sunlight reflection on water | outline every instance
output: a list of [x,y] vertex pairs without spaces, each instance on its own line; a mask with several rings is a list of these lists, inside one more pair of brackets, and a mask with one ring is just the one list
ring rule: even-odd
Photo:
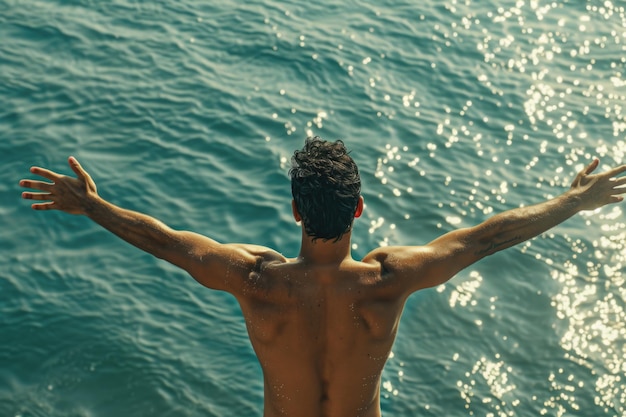
[[[443,118],[437,122],[435,132],[439,139],[424,143],[420,155],[411,154],[403,143],[388,144],[378,160],[375,177],[392,192],[379,194],[379,198],[410,198],[411,191],[393,176],[404,164],[432,181],[433,161],[447,156],[449,149],[460,146],[494,166],[509,166],[511,153],[498,154],[494,149],[517,146],[524,142],[534,150],[524,166],[527,171],[554,172],[536,179],[536,187],[549,197],[567,187],[575,174],[595,155],[605,160],[602,169],[624,162],[626,119],[623,108],[626,98],[622,71],[625,63],[626,27],[625,8],[609,1],[586,3],[584,14],[569,13],[572,3],[547,3],[517,1],[514,7],[500,7],[482,14],[472,11],[472,1],[451,1],[444,6],[451,13],[448,27],[439,23],[433,28],[440,50],[482,34],[475,46],[487,64],[476,77],[490,94],[465,100],[461,107],[444,106]],[[586,368],[591,367],[595,387],[586,386],[580,375],[568,374],[561,367],[548,374],[549,392],[532,397],[541,415],[563,415],[582,410],[576,395],[591,388],[595,390],[594,402],[610,415],[623,415],[626,411],[626,292],[623,273],[626,234],[620,207],[584,214],[588,227],[599,228],[606,235],[587,244],[580,239],[566,237],[567,248],[559,256],[547,256],[529,242],[521,249],[547,265],[560,290],[551,297],[555,316],[564,323],[559,340],[565,358]],[[491,168],[481,170],[486,182],[449,175],[443,180],[452,201],[437,203],[446,223],[453,226],[464,225],[491,213],[506,203],[506,194],[518,185],[509,179],[499,178],[489,181],[494,172]],[[494,416],[512,416],[521,400],[515,394],[516,386],[507,380],[510,373],[523,371],[505,363],[496,352],[494,359],[480,358],[457,384],[471,416],[475,400],[491,410]],[[438,288],[448,295],[451,309],[475,304],[474,293],[480,290],[481,276],[474,271],[467,280]],[[514,94],[522,96],[523,116],[501,124],[475,108],[487,100],[503,111],[516,107]],[[412,92],[403,96],[396,109],[386,113],[397,117],[402,107],[415,109],[418,117],[433,103],[416,102]],[[526,89],[514,93],[499,81],[503,72],[511,74]],[[380,229],[387,219],[379,217],[371,223],[370,233],[386,234]],[[491,397],[474,398],[478,386],[488,386]],[[598,137],[596,148],[580,147],[579,142]],[[589,77],[598,70],[611,76]],[[385,235],[382,242],[389,244],[390,236]]]

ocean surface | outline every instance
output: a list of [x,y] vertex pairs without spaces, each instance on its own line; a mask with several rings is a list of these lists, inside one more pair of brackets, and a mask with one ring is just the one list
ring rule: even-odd
[[[299,229],[290,216],[289,158],[309,134],[344,140],[361,169],[366,210],[355,226],[353,256],[359,258],[380,245],[420,245],[458,227],[472,226],[503,210],[536,203],[567,190],[576,172],[597,155],[602,170],[626,162],[626,4],[616,0],[439,0],[262,1],[0,0],[0,417],[149,416],[261,416],[262,378],[235,299],[227,294],[203,288],[183,272],[128,245],[86,219],[57,212],[35,212],[20,197],[19,179],[30,177],[29,166],[38,165],[68,174],[67,155],[75,155],[95,179],[101,196],[118,205],[150,214],[175,228],[194,230],[224,242],[244,242],[271,246],[291,258],[299,253]],[[397,339],[383,375],[382,404],[384,416],[589,416],[626,416],[626,229],[623,204],[577,215],[541,237],[478,262],[442,286],[414,294],[407,303]]]

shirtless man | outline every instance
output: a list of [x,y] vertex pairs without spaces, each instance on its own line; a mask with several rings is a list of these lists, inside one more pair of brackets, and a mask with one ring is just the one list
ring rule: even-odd
[[446,282],[462,269],[487,256],[536,236],[583,210],[592,210],[624,199],[626,176],[617,177],[626,170],[624,165],[601,174],[592,174],[600,162],[595,159],[577,175],[570,189],[559,196],[537,205],[510,210],[494,216],[477,226],[450,232],[424,246],[381,247],[367,254],[361,262],[353,260],[350,253],[352,221],[362,213],[361,183],[357,167],[340,140],[333,143],[309,137],[303,149],[294,153],[290,172],[293,196],[292,207],[295,220],[302,223],[302,241],[299,256],[291,260],[269,248],[243,244],[221,244],[207,237],[186,231],[176,231],[149,216],[117,207],[101,198],[92,179],[75,158],[69,157],[69,165],[78,178],[65,176],[39,167],[31,167],[31,172],[51,181],[21,180],[20,185],[41,192],[23,192],[23,199],[46,201],[32,204],[35,210],[55,209],[86,216],[128,242],[185,270],[201,284],[211,289],[227,291],[235,296],[243,312],[251,342],[262,367],[264,378],[264,417],[380,417],[380,383],[382,370],[392,347],[405,301],[413,292]]

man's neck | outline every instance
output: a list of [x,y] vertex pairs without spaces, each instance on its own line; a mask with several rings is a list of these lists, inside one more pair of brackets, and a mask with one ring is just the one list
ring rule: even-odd
[[314,241],[303,229],[302,234],[302,240],[299,258],[305,262],[319,264],[339,264],[347,259],[351,259],[351,232],[344,234],[340,240],[336,242],[332,239],[325,241],[321,238]]

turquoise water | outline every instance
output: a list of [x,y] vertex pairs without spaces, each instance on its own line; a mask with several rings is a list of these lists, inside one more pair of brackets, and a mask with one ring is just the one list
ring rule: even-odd
[[[362,171],[366,211],[355,227],[354,256],[359,258],[376,246],[422,244],[447,231],[481,222],[495,212],[544,200],[566,189],[576,172],[595,154],[604,168],[624,162],[626,9],[620,1],[449,1],[248,2],[18,1],[0,0],[0,215],[0,399],[0,416],[260,416],[262,379],[235,300],[227,294],[207,290],[180,271],[125,244],[87,220],[55,212],[33,212],[20,197],[19,181],[33,164],[68,173],[66,157],[74,154],[95,179],[102,196],[119,205],[146,212],[177,228],[194,230],[225,242],[248,242],[271,246],[288,256],[297,255],[300,234],[290,215],[289,157],[308,134],[346,141]],[[626,412],[626,312],[624,205],[576,216],[545,235],[476,264],[445,285],[416,294],[408,302],[394,349],[384,373],[382,407],[386,416],[623,416]]]

